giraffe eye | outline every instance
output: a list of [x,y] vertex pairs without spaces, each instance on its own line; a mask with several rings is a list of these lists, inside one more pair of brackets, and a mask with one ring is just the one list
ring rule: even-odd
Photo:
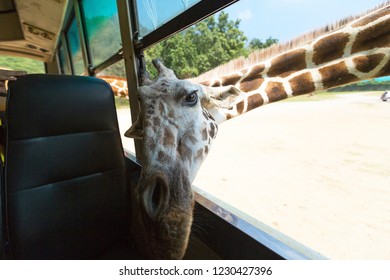
[[193,91],[191,92],[186,95],[184,101],[185,99],[185,104],[189,106],[193,106],[197,103],[198,99],[197,91]]

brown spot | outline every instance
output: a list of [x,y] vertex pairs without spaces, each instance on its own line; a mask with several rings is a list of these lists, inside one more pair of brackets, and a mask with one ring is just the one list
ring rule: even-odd
[[240,75],[236,73],[228,76],[226,76],[221,78],[222,82],[222,85],[225,86],[230,85],[234,85],[240,80],[241,76],[242,75]]
[[196,154],[196,159],[202,159],[203,157],[203,148],[202,148],[198,150]]
[[320,75],[321,73],[323,85],[325,89],[353,82],[358,80],[358,78],[354,75],[349,73],[349,72],[344,62],[340,62],[340,63],[319,69]]
[[264,64],[260,64],[253,67],[246,77],[242,80],[239,86],[239,89],[244,92],[248,92],[253,90],[258,89],[264,80],[262,76],[262,72],[263,72],[265,68]]
[[314,45],[313,50],[314,54],[313,55],[313,62],[317,65],[337,59],[342,57],[344,53],[345,47],[349,40],[349,34],[345,33],[335,33],[337,34],[332,34],[325,37],[321,39]]
[[315,89],[314,82],[310,73],[308,72],[307,72],[290,79],[290,83],[292,91],[293,91],[293,96],[307,93],[314,92]]
[[209,134],[211,138],[214,138],[216,134],[216,125],[215,127],[214,123],[210,123],[209,130]]
[[163,145],[166,146],[173,146],[174,144],[174,136],[172,132],[169,128],[165,127],[167,128],[164,128]]
[[168,161],[169,157],[168,156],[165,152],[161,151],[159,151],[158,154],[158,161],[163,163]]
[[191,161],[192,159],[192,152],[191,150],[185,143],[181,142],[178,147],[178,151],[182,159],[185,160]]
[[262,106],[264,102],[263,97],[258,93],[256,93],[248,97],[248,102],[247,111],[249,111],[256,108]]
[[153,138],[149,137],[147,137],[145,143],[147,151],[148,150],[154,150],[156,147],[156,142]]
[[199,83],[202,85],[207,86],[211,86],[211,81],[203,81]]
[[266,88],[265,91],[267,94],[270,102],[275,102],[287,98],[287,94],[283,85],[281,82],[272,82],[272,81],[268,83]]
[[242,114],[244,112],[245,102],[243,99],[241,102],[240,100],[240,102],[236,104],[236,109],[238,113],[238,114]]
[[160,115],[163,115],[164,111],[164,107],[162,103],[159,103],[159,109]]
[[357,35],[352,47],[351,54],[361,51],[369,50],[375,48],[386,47],[390,47],[390,19],[371,27],[363,30],[359,33]]
[[234,118],[234,115],[233,115],[229,113],[227,113],[226,116],[227,120]]
[[204,150],[205,154],[206,155],[207,155],[209,151],[209,150],[208,146],[205,146],[205,152]]
[[175,114],[173,110],[170,110],[168,114],[168,117],[173,118],[175,118]]
[[154,127],[160,126],[161,125],[161,121],[160,118],[156,117],[153,118],[153,123]]
[[210,85],[212,87],[217,87],[221,86],[221,83],[219,79],[217,79],[213,81]]
[[204,128],[202,131],[202,140],[204,141],[208,139],[208,135],[207,128]]
[[364,18],[359,20],[352,25],[352,27],[355,27],[364,26],[369,23],[374,21],[383,16],[385,16],[389,13],[390,9],[390,7],[387,7],[383,9],[365,17]]
[[386,64],[375,76],[375,77],[379,77],[386,76],[390,75],[390,59]]
[[281,77],[285,77],[296,71],[301,70],[306,68],[306,63],[305,59],[306,49],[296,49],[298,50],[293,50],[286,53],[278,56],[271,61],[271,66],[267,74],[270,77],[280,76]]
[[382,54],[374,54],[372,55],[364,56],[360,56],[353,59],[353,61],[355,65],[357,70],[361,72],[367,73],[374,69],[376,67],[377,67],[384,57],[386,55]]

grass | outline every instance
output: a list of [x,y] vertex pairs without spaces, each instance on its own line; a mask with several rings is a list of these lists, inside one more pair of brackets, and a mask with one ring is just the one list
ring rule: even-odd
[[27,58],[18,57],[6,56],[0,56],[0,67],[4,67],[13,70],[27,71],[28,74],[35,73],[43,73],[45,72],[44,63],[40,61]]

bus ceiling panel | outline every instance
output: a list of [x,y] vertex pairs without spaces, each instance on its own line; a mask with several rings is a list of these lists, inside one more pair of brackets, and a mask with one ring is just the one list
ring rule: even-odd
[[[56,47],[59,39],[59,35],[62,29],[65,14],[69,0],[57,0],[53,1],[41,0],[14,0],[15,8],[17,13],[18,19],[17,21],[8,19],[5,23],[1,22],[3,26],[8,26],[10,30],[20,28],[22,33],[20,37],[10,40],[5,40],[0,37],[0,49],[7,49],[8,53],[14,51],[15,55],[24,56],[26,53],[26,57],[31,56],[46,62],[50,62],[53,58]],[[8,13],[0,13],[0,16],[6,14]],[[5,8],[6,4],[0,6]]]
[[13,4],[13,0],[0,0],[0,13],[8,12],[16,10],[15,9]]

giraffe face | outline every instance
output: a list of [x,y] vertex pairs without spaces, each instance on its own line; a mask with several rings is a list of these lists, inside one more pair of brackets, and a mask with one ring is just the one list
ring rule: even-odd
[[149,258],[166,259],[179,259],[183,257],[187,246],[192,221],[194,201],[191,185],[200,166],[207,155],[211,144],[217,133],[217,126],[213,118],[202,106],[202,100],[207,98],[202,86],[182,80],[178,80],[174,75],[164,75],[160,72],[160,77],[153,83],[140,87],[138,95],[140,103],[141,114],[138,123],[134,124],[125,135],[142,137],[143,148],[142,167],[140,178],[134,193],[136,209],[137,228],[142,228],[142,234],[138,238],[143,251],[147,252]]

